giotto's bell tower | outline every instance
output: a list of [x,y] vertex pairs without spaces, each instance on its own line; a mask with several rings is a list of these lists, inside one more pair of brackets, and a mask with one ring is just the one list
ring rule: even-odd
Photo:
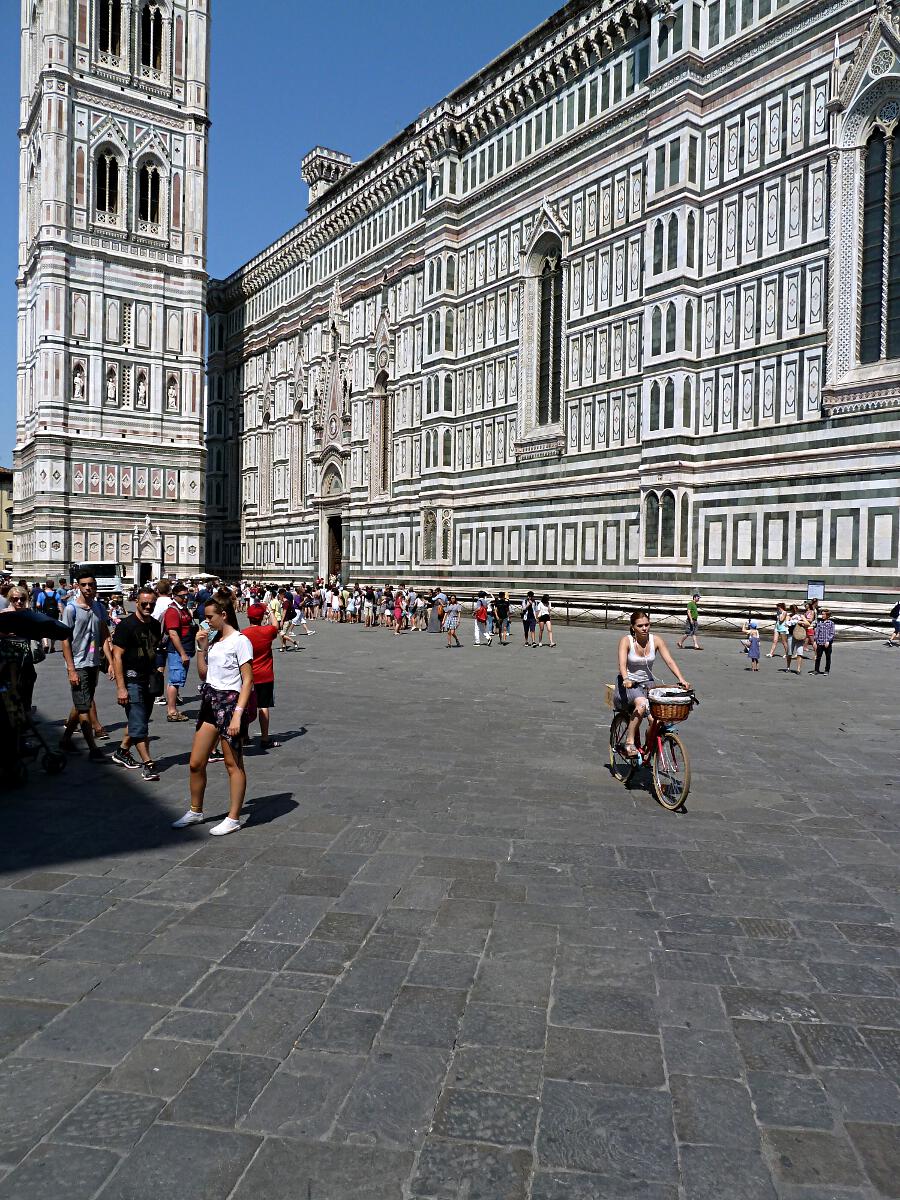
[[16,475],[14,503],[15,571],[30,578],[64,572],[71,561],[118,560],[136,578],[201,570],[204,549],[206,212],[209,0],[21,0],[20,186]]

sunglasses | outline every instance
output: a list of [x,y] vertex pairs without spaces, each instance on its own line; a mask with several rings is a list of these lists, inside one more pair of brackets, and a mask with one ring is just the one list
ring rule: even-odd
[[26,598],[22,596],[7,597],[10,604],[26,604]]
[[140,603],[138,607],[143,610],[152,610],[155,606],[154,602]]

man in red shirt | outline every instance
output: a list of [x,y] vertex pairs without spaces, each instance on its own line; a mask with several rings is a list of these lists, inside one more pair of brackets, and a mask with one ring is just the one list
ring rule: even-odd
[[261,734],[260,744],[262,749],[276,748],[281,744],[269,736],[270,707],[274,707],[274,667],[272,646],[279,633],[278,626],[271,624],[262,625],[262,620],[269,620],[267,608],[260,604],[251,604],[247,610],[249,625],[243,632],[253,647],[253,675]]

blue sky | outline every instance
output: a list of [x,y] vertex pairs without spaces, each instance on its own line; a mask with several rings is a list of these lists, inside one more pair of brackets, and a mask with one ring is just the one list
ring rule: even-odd
[[[212,276],[225,276],[302,218],[307,190],[299,175],[302,156],[318,143],[362,159],[560,6],[553,0],[384,0],[378,5],[357,0],[324,4],[307,0],[213,0],[209,206],[209,269]],[[6,131],[0,186],[0,373],[0,463],[10,463],[15,436],[16,303],[15,286],[17,245],[18,1],[2,0],[4,36],[0,36],[0,128]]]

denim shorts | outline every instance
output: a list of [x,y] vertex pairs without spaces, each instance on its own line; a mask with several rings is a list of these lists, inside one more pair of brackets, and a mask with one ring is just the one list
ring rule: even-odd
[[77,667],[76,671],[78,676],[78,685],[70,685],[71,689],[73,706],[78,713],[89,713],[93,701],[99,675],[99,667]]
[[153,701],[149,694],[146,681],[129,680],[126,684],[128,696],[128,701],[125,707],[127,719],[128,735],[132,741],[143,741],[147,739],[149,731],[149,722]]
[[168,678],[168,682],[171,686],[182,687],[185,685],[187,678],[190,664],[184,666],[179,655],[175,652],[170,650],[167,655]]

